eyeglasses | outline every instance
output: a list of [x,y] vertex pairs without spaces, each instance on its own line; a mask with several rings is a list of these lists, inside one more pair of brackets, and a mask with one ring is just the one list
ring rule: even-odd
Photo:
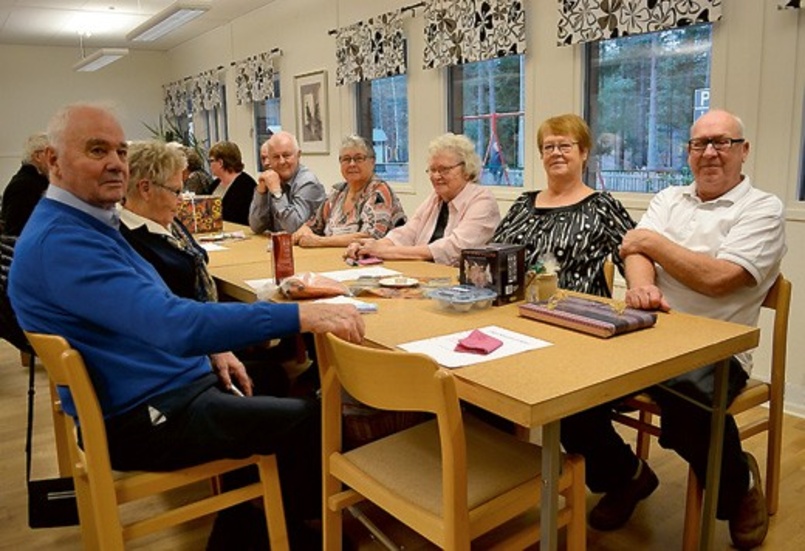
[[295,157],[297,153],[283,153],[279,154],[269,155],[269,161],[272,163],[277,163],[282,160],[287,162],[289,160]]
[[578,145],[578,142],[562,142],[558,143],[543,144],[541,151],[543,155],[549,155],[558,150],[562,154],[566,154],[570,153],[574,145]]
[[690,151],[702,152],[707,149],[708,145],[712,145],[716,151],[726,151],[736,144],[745,142],[744,138],[715,137],[717,138],[699,138],[688,140],[688,147]]
[[152,181],[151,184],[167,191],[174,195],[177,198],[181,195],[183,190],[181,188],[177,189],[170,187],[166,185],[155,182]]
[[211,164],[215,162],[217,162],[221,160],[219,159],[213,158],[209,158],[208,161]]
[[360,164],[366,161],[369,157],[365,155],[345,156],[347,155],[339,157],[339,161],[341,164],[348,165],[353,162],[356,164]]
[[426,174],[433,176],[438,175],[444,178],[452,169],[466,164],[463,161],[458,163],[451,166],[443,167],[430,167],[425,170]]

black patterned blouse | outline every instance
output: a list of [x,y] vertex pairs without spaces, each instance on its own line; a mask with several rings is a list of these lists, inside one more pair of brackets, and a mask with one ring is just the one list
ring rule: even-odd
[[573,205],[551,208],[535,208],[534,203],[538,190],[521,194],[496,229],[493,241],[516,244],[524,244],[526,248],[526,268],[530,267],[548,252],[553,254],[560,266],[558,284],[560,288],[602,296],[610,296],[603,270],[604,261],[610,255],[618,270],[623,272],[623,263],[617,252],[626,231],[635,227],[635,223],[621,203],[606,192],[594,193]]

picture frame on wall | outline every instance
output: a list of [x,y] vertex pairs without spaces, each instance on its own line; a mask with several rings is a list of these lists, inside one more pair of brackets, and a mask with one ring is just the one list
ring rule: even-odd
[[321,70],[298,75],[294,77],[296,124],[296,136],[302,151],[306,154],[329,154],[329,125],[327,75],[326,70]]

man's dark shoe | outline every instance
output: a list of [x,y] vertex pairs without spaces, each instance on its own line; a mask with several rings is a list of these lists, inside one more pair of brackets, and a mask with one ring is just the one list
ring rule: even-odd
[[764,540],[768,531],[769,519],[766,500],[763,493],[759,468],[756,460],[751,454],[745,453],[753,480],[753,486],[743,497],[737,511],[729,521],[729,527],[730,535],[734,545],[738,549],[750,549],[760,546]]
[[648,464],[641,460],[642,467],[639,476],[621,487],[606,493],[591,511],[588,519],[591,527],[601,531],[607,531],[619,528],[627,522],[633,513],[638,502],[648,497],[659,486],[659,480]]

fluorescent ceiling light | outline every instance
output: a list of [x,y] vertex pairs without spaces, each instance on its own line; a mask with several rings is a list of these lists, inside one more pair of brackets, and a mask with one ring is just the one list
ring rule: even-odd
[[96,51],[90,55],[83,58],[72,67],[76,71],[86,72],[95,71],[104,67],[129,54],[129,49],[107,48],[103,48]]
[[177,1],[164,10],[156,14],[126,35],[127,40],[138,41],[154,41],[178,28],[192,20],[200,16],[209,9],[209,2],[195,2]]

